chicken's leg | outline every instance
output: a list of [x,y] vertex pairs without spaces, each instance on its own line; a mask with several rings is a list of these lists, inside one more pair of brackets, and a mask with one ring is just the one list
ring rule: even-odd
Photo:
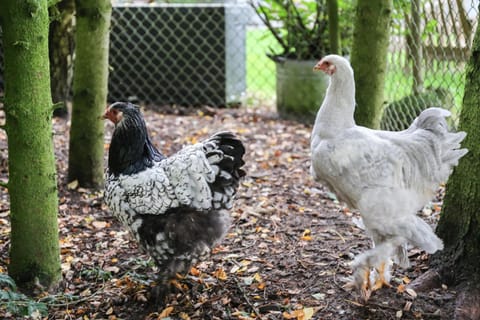
[[392,287],[391,286],[388,279],[389,277],[389,272],[387,262],[383,261],[382,260],[379,267],[375,268],[378,274],[378,277],[376,278],[374,286],[372,287],[372,291],[376,291],[384,286],[388,287]]
[[[377,242],[375,247],[357,256],[352,264],[352,269],[354,270],[353,281],[350,287],[356,288],[359,292],[361,297],[364,301],[368,300],[372,292],[379,289],[384,285],[388,285],[389,276],[385,276],[389,273],[387,262],[389,260],[395,249],[406,241],[401,237],[387,238],[384,242],[378,243]],[[375,280],[375,284],[371,287],[370,282],[370,271],[377,266],[380,266],[376,269],[379,275],[379,279]]]

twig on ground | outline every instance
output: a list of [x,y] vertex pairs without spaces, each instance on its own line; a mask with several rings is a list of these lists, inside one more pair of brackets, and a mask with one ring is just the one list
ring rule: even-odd
[[264,319],[262,315],[260,314],[258,310],[251,302],[246,294],[244,290],[236,278],[235,276],[234,278],[233,278],[236,283],[238,289],[240,290],[245,301],[250,307],[258,318],[262,320]]
[[[77,300],[74,300],[63,303],[50,303],[46,302],[46,304],[50,307],[62,307],[66,306],[75,305],[89,300],[97,295],[102,292],[105,288],[105,282],[103,282],[102,287],[90,295]],[[48,298],[52,298],[52,296],[46,296],[48,297],[41,298],[37,301],[42,303],[42,300],[46,300]],[[60,295],[59,298],[61,297],[65,297],[64,295]]]

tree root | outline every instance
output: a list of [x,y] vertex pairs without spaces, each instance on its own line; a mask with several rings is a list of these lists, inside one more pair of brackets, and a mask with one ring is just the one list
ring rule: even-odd
[[426,272],[417,278],[408,285],[407,288],[412,289],[417,292],[422,292],[429,291],[429,290],[441,287],[442,283],[442,279],[439,272],[435,269],[431,269]]
[[[456,290],[458,293],[455,304],[454,320],[480,320],[480,285],[475,281],[469,281],[467,282],[462,282],[456,285]],[[425,292],[439,287],[443,284],[442,280],[441,271],[435,269],[431,269],[426,272],[410,283],[407,287],[416,291],[417,292]]]
[[454,320],[476,320],[480,319],[480,289],[479,285],[470,282],[463,286],[458,286],[459,292],[456,301],[454,316]]

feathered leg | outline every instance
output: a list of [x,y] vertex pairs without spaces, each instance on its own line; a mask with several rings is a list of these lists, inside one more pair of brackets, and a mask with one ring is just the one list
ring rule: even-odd
[[[380,288],[384,285],[388,285],[389,272],[387,263],[389,263],[390,258],[396,248],[405,242],[405,239],[401,237],[394,237],[383,240],[385,242],[377,243],[375,247],[363,253],[356,258],[352,264],[352,268],[354,271],[352,283],[348,284],[348,287],[352,287],[358,290],[360,294],[360,298],[364,301],[368,300],[372,292]],[[371,286],[370,275],[370,271],[373,267],[376,269],[379,275],[379,279],[374,281],[375,285]]]
[[165,305],[167,296],[172,290],[172,286],[170,280],[166,277],[160,276],[157,281],[156,285],[151,289],[151,297],[150,301],[151,301],[157,306],[161,305]]

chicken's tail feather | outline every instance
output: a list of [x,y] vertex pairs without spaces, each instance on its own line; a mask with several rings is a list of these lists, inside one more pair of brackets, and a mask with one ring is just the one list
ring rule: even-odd
[[448,132],[448,125],[445,118],[450,116],[452,112],[441,108],[433,107],[422,111],[418,117],[414,121],[408,130],[423,129],[428,130],[438,135],[438,134],[442,135]]
[[461,148],[461,143],[466,136],[466,132],[450,132],[445,118],[451,115],[450,111],[440,108],[435,107],[426,109],[417,117],[408,130],[424,129],[432,133],[437,137],[435,141],[438,145],[440,149],[439,158],[441,162],[440,173],[437,175],[442,179],[446,179],[450,173],[453,166],[457,165],[460,158],[465,155],[469,150],[465,148]]
[[412,234],[408,237],[411,242],[416,246],[420,247],[428,253],[433,253],[439,250],[442,250],[444,246],[442,240],[436,235],[428,224],[420,218],[416,216],[412,216],[414,220],[410,224],[415,227],[411,230]]
[[241,168],[244,164],[243,156],[245,153],[245,148],[242,142],[231,132],[219,132],[212,136],[204,143],[205,153],[208,161],[216,173],[215,179],[210,185],[212,192],[214,208],[218,209],[222,207],[229,209],[233,203],[233,197],[239,185],[240,178],[246,175],[245,171]]

